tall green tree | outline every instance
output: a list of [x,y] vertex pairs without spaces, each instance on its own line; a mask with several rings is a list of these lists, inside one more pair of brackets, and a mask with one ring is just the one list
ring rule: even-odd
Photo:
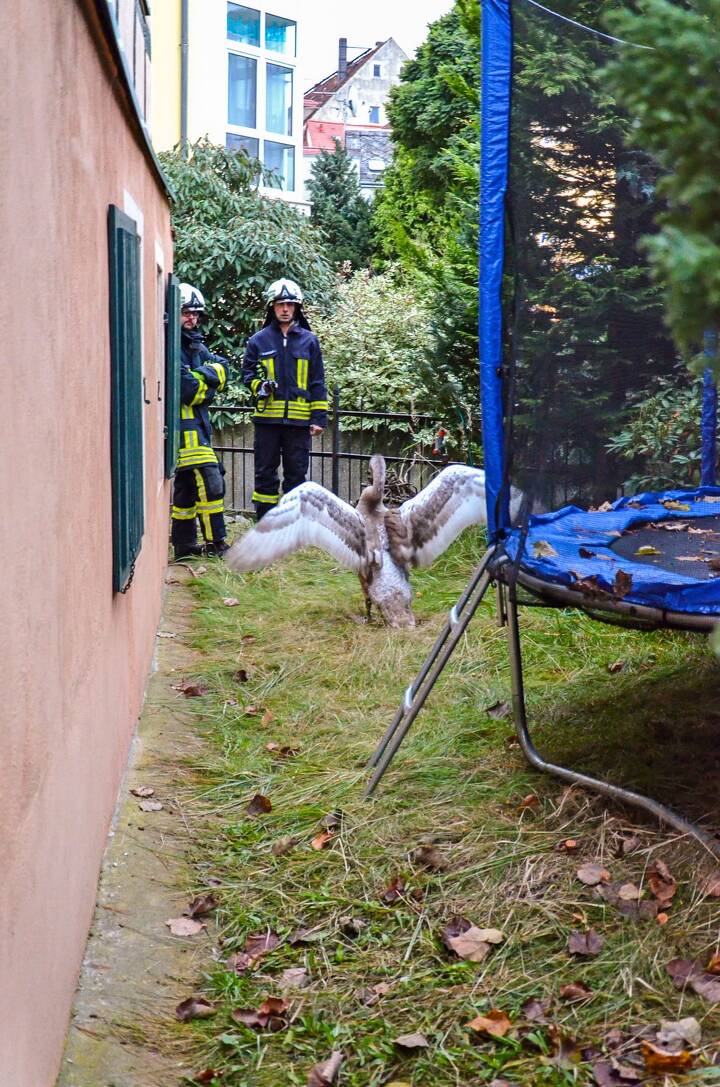
[[322,232],[330,260],[337,267],[347,263],[354,269],[364,268],[369,264],[371,253],[370,224],[371,208],[361,194],[358,176],[352,158],[336,138],[333,152],[323,150],[313,161],[311,173],[307,186],[311,199],[311,223]]
[[202,289],[208,303],[208,339],[215,350],[238,362],[246,340],[257,328],[264,309],[263,287],[283,275],[300,283],[309,302],[323,310],[332,305],[335,291],[335,275],[326,256],[323,239],[308,218],[284,202],[259,195],[258,184],[263,177],[262,165],[245,155],[202,141],[191,146],[187,158],[178,150],[159,156],[175,194],[173,217],[176,274]]
[[441,407],[453,402],[464,418],[463,403],[477,404],[477,262],[479,123],[479,61],[480,15],[478,0],[457,0],[451,11],[431,25],[426,41],[419,48],[415,57],[403,67],[400,83],[391,93],[388,110],[396,156],[384,176],[385,187],[376,199],[372,226],[379,256],[402,264],[407,277],[430,301],[434,339],[429,362],[435,374],[434,386]]
[[646,245],[655,278],[664,288],[669,322],[681,350],[689,356],[698,349],[704,330],[720,326],[720,145],[718,120],[720,105],[720,0],[689,0],[685,4],[668,0],[642,0],[637,4],[608,15],[611,30],[627,40],[650,48],[626,48],[609,70],[610,82],[634,121],[633,137],[653,154],[664,170],[658,186],[668,205],[659,218],[660,230],[647,238]]

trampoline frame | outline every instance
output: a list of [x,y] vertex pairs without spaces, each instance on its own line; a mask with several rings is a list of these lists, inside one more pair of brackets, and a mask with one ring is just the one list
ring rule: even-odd
[[[534,768],[646,812],[699,843],[720,859],[720,839],[651,798],[543,759],[532,741],[526,708],[519,616],[520,606],[575,608],[600,621],[620,623],[642,630],[665,628],[707,634],[720,622],[720,615],[696,614],[629,602],[618,597],[590,598],[572,587],[536,577],[508,554],[505,543],[510,532],[509,491],[505,461],[503,318],[501,299],[505,235],[505,206],[508,178],[512,52],[512,4],[521,0],[482,0],[481,179],[480,208],[480,385],[489,547],[454,607],[414,681],[407,688],[402,702],[368,764],[374,770],[365,795],[370,797],[377,787],[490,586],[496,586],[499,624],[507,628],[513,711],[516,735],[524,756]],[[709,369],[704,375],[701,429],[702,451],[701,487],[716,485],[717,391]],[[706,337],[706,355],[715,354],[716,336]],[[520,600],[518,586],[532,594],[534,599]]]

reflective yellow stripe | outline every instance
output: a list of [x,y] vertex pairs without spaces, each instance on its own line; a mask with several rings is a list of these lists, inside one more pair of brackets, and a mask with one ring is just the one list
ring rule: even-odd
[[310,406],[311,410],[315,411],[320,410],[328,410],[328,400],[320,400],[318,401],[311,401]]
[[257,379],[253,379],[250,383],[250,389],[253,395],[255,395],[262,382],[258,377]]
[[198,389],[191,403],[192,405],[199,404],[205,399],[208,389],[207,383],[204,380],[200,375],[193,371],[192,370],[193,375],[198,379]]
[[252,501],[267,504],[277,504],[279,500],[279,494],[269,495],[254,491],[252,495]]
[[194,419],[194,413],[191,407],[183,404],[181,407],[181,419]]
[[190,467],[198,464],[217,463],[217,457],[213,450],[208,447],[201,447],[196,450],[191,450],[183,448],[179,449],[178,462],[178,467]]
[[309,360],[303,359],[297,359],[297,384],[299,389],[307,389],[308,377]]
[[215,362],[210,364],[217,374],[219,379],[220,384],[218,385],[219,390],[222,390],[225,384],[226,380],[226,374],[225,367],[220,363]]
[[195,506],[187,508],[178,507],[173,505],[172,510],[172,518],[176,520],[194,520],[196,513]]
[[197,507],[200,510],[209,514],[222,513],[224,510],[223,498],[217,500],[201,502],[198,502]]
[[205,485],[201,472],[195,470],[194,472],[198,493],[197,514],[200,520],[204,537],[206,541],[212,540],[212,529],[209,514],[207,510],[208,503]]

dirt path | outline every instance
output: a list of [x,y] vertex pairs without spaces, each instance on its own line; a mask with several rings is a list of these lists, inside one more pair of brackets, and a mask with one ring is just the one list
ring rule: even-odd
[[[187,889],[193,881],[184,857],[194,834],[178,794],[190,772],[185,769],[202,750],[191,716],[184,709],[183,698],[171,687],[196,657],[183,638],[189,626],[192,603],[183,584],[192,576],[186,569],[171,567],[160,631],[175,637],[158,636],[155,664],[121,796],[100,879],[96,909],[87,947],[57,1087],[172,1087],[188,1072],[187,1054],[161,1051],[155,1040],[164,1023],[172,1022],[175,1005],[189,993],[208,955],[208,937],[203,934],[189,941],[171,935],[165,921],[180,916],[188,903]],[[142,786],[153,788],[152,800],[163,804],[161,811],[141,811],[141,799],[130,792]]]

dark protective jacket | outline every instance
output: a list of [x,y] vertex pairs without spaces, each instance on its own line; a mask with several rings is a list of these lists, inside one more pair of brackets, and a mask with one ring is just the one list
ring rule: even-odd
[[212,447],[212,431],[208,410],[217,392],[224,388],[227,380],[227,360],[211,353],[203,342],[201,334],[196,330],[181,330],[180,438],[177,468],[181,469],[209,463],[217,463],[217,457]]
[[[296,426],[326,426],[328,406],[322,355],[318,340],[314,333],[296,324],[291,327],[286,338],[276,320],[272,322],[251,337],[247,344],[243,361],[242,379],[255,398],[255,409],[252,416],[254,424],[278,423]],[[258,398],[258,392],[265,379],[278,383],[270,397]]]

